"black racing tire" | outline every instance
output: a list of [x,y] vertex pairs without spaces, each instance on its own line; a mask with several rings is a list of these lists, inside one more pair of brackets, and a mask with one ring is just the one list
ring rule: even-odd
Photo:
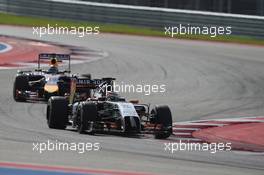
[[14,100],[18,102],[22,102],[26,101],[26,98],[22,96],[17,95],[17,90],[20,91],[25,91],[29,89],[29,83],[28,76],[24,75],[20,75],[16,76],[13,87],[13,96]]
[[65,129],[68,123],[68,102],[66,98],[64,97],[53,96],[48,100],[46,118],[47,116],[47,123],[49,128],[56,129]]
[[90,134],[94,134],[94,132],[92,124],[93,123],[96,121],[97,115],[97,107],[95,103],[89,102],[82,102],[80,106],[80,120],[78,128],[78,132],[81,134],[88,132],[86,133]]
[[156,130],[154,134],[156,139],[165,139],[169,137],[172,133],[172,117],[171,112],[168,106],[164,105],[160,106],[156,106],[151,112],[153,115],[154,113],[154,118],[155,124],[161,124],[162,126],[161,130]]

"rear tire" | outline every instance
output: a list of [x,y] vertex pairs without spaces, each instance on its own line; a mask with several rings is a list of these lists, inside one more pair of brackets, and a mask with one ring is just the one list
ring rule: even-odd
[[67,125],[68,121],[68,101],[65,99],[67,98],[54,96],[48,100],[47,111],[47,121],[49,128],[56,129],[65,129]]
[[80,120],[78,128],[78,132],[81,134],[85,133],[86,131],[89,134],[94,134],[93,125],[96,120],[97,116],[97,108],[96,104],[89,102],[83,102],[80,107]]
[[22,96],[17,94],[17,91],[22,91],[22,92],[27,90],[29,89],[28,78],[27,76],[23,75],[19,75],[17,76],[16,76],[13,87],[13,97],[15,101],[20,102],[25,102],[26,100],[26,98]]
[[156,139],[165,139],[169,137],[172,133],[172,117],[171,112],[168,106],[164,105],[165,106],[158,106],[154,108],[151,112],[153,115],[154,113],[154,118],[155,124],[161,124],[161,126],[162,126],[160,130],[156,130],[154,135]]

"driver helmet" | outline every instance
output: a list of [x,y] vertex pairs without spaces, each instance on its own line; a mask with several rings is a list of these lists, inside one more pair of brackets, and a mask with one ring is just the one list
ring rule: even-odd
[[57,59],[54,57],[55,58],[51,58],[50,62],[50,66],[53,67],[58,67]]
[[55,74],[57,74],[59,72],[58,67],[57,59],[54,57],[52,59],[51,57],[50,63],[50,67],[48,71],[48,73]]

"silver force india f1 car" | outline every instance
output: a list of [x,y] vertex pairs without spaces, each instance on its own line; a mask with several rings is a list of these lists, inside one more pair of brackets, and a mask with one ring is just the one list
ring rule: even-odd
[[114,78],[104,78],[100,79],[87,79],[84,83],[82,80],[83,86],[89,89],[88,93],[76,95],[75,91],[78,84],[79,79],[72,79],[71,86],[71,93],[69,98],[65,97],[54,96],[49,99],[48,102],[46,115],[49,128],[58,129],[66,129],[67,124],[72,126],[72,127],[77,129],[79,133],[85,133],[92,134],[102,132],[115,132],[127,134],[138,134],[143,133],[154,134],[155,138],[160,139],[168,138],[172,133],[172,119],[171,112],[168,106],[157,106],[150,110],[150,105],[142,104],[138,104],[138,101],[127,101],[114,92],[109,90],[113,83]]
[[[66,54],[54,54],[45,53],[39,54],[38,63],[38,68],[34,71],[18,71],[14,82],[13,91],[13,97],[15,101],[21,101],[19,102],[30,100],[46,101],[52,96],[66,96],[69,94],[71,78],[75,76],[70,74],[70,55]],[[59,71],[58,67],[58,63],[64,61],[68,61],[68,70]],[[39,67],[41,62],[50,62],[50,66],[48,70],[43,70]],[[89,74],[83,76],[89,77]]]

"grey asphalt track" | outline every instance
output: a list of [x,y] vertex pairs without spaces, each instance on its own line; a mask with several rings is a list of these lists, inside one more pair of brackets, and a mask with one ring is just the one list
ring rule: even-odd
[[[146,96],[142,94],[130,93],[125,95],[129,98],[137,98],[143,102],[155,104],[167,104],[171,107],[174,121],[184,121],[209,118],[219,115],[226,117],[239,117],[239,115],[264,115],[264,51],[263,47],[195,41],[120,35],[108,34],[103,34],[81,38],[74,36],[51,36],[40,38],[33,36],[31,28],[24,28],[4,26],[0,26],[0,34],[14,36],[51,41],[85,47],[89,49],[107,52],[108,56],[99,60],[79,65],[73,65],[73,72],[91,73],[93,77],[114,76],[120,82],[135,84],[166,84],[166,93]],[[247,174],[264,174],[264,154],[241,152],[219,152],[215,154],[209,152],[191,151],[179,151],[173,154],[164,151],[164,141],[159,141],[150,137],[134,138],[128,138],[110,135],[100,135],[92,136],[79,134],[70,130],[65,131],[48,129],[45,118],[46,105],[42,104],[22,103],[15,103],[12,98],[12,85],[16,70],[0,70],[0,103],[0,161],[4,161],[80,167],[85,168],[122,170],[146,172],[161,174],[220,174],[240,175]],[[63,142],[100,142],[101,150],[81,154],[71,151],[45,152],[41,154],[33,151],[32,142],[47,142],[47,140],[57,140]]]

